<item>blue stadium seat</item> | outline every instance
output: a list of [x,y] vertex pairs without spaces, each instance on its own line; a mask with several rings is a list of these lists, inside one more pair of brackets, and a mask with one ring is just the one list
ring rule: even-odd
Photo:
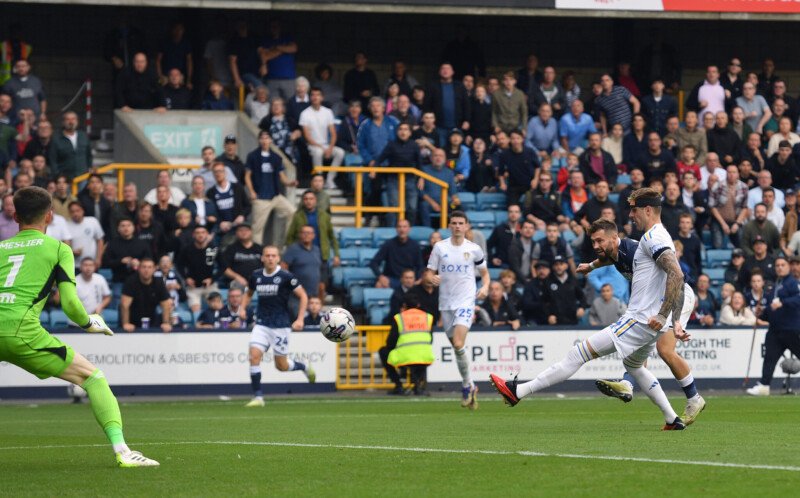
[[717,301],[720,305],[721,307],[721,286],[711,286],[713,287],[709,287],[709,293],[710,293],[715,297]]
[[[332,284],[334,288],[339,288],[339,289],[343,288],[343,283],[345,267],[341,266],[339,267],[333,267],[331,271],[332,279]],[[356,264],[350,266],[358,266]]]
[[339,236],[341,247],[348,247],[371,246],[373,238],[372,229],[366,228],[360,228],[346,227],[341,229]]
[[467,211],[466,213],[473,228],[493,228],[495,224],[495,218],[493,212],[481,211]]
[[504,270],[501,268],[489,268],[489,272],[491,280],[499,280],[500,276],[500,273]]
[[724,276],[725,272],[725,268],[709,268],[702,270],[709,278],[711,282],[711,286],[720,286],[725,283]]
[[416,241],[422,246],[429,246],[429,241],[430,235],[435,231],[433,228],[422,226],[412,226],[409,235],[411,239]]
[[186,304],[181,303],[177,309],[178,314],[182,322],[188,326],[193,327],[195,323],[194,316],[190,309],[188,308]]
[[372,325],[382,325],[384,322],[390,311],[390,306],[386,305],[381,306],[375,306],[369,309],[368,315],[369,317],[369,323]]
[[703,230],[701,234],[701,238],[704,245],[707,249],[713,248],[712,247],[712,235],[710,231],[711,230]]
[[488,241],[492,233],[493,229],[494,228],[482,228],[477,230],[483,234],[483,235],[486,240]]
[[342,266],[359,266],[359,248],[340,248],[340,260]]
[[446,239],[450,237],[451,235],[451,233],[449,229],[445,228],[438,230],[440,234],[442,239]]
[[48,311],[44,310],[43,310],[40,315],[40,323],[45,327],[49,328],[50,324],[50,315]]
[[68,324],[68,319],[65,313],[61,309],[57,309],[50,312],[50,327],[53,329],[62,329],[67,328]]
[[119,312],[115,309],[107,308],[103,310],[102,316],[105,321],[109,327],[113,329],[119,327]]
[[495,225],[500,225],[506,223],[508,220],[508,215],[507,211],[497,210],[498,211],[494,211],[495,221]]
[[611,193],[610,193],[608,197],[610,201],[616,204],[618,203],[620,194],[615,192]]
[[715,268],[724,268],[728,266],[731,260],[732,254],[732,250],[728,249],[710,249],[706,251],[706,267]]
[[219,292],[222,298],[223,302],[227,302],[229,290],[228,288],[223,288],[225,289],[219,289]]
[[483,192],[477,194],[477,201],[478,209],[483,210],[489,210],[506,209],[507,202],[505,193],[493,193]]
[[569,230],[568,230],[561,233],[561,237],[568,243],[572,242],[573,240],[577,238],[577,237],[573,231]]
[[534,233],[533,240],[539,242],[537,241],[543,240],[546,236],[546,232],[542,230],[538,230]]
[[469,192],[458,192],[458,197],[461,202],[460,209],[465,210],[473,210],[477,208],[477,203],[476,194]]
[[390,288],[365,288],[363,291],[363,299],[364,307],[367,311],[376,306],[389,306],[392,294],[394,293],[394,290]]
[[373,231],[373,241],[372,245],[377,248],[381,246],[385,241],[393,238],[397,236],[396,228],[380,227],[382,228],[375,228]]
[[379,249],[375,248],[369,248],[363,247],[359,249],[359,266],[363,268],[367,267]]
[[113,276],[111,269],[105,268],[101,268],[96,272],[98,273],[102,276],[109,282],[110,282]]
[[359,285],[355,285],[348,289],[349,301],[350,305],[354,307],[359,309],[363,307],[364,299],[364,287]]
[[619,174],[617,178],[617,184],[631,185],[631,179],[629,174],[623,173],[624,174]]
[[343,285],[345,289],[349,289],[352,285],[373,286],[376,277],[370,268],[354,267],[356,268],[348,268],[344,271],[343,280]]

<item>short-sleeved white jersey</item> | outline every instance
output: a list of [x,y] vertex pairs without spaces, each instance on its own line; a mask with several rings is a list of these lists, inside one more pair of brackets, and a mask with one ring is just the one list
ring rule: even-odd
[[650,318],[659,312],[663,302],[666,286],[667,274],[656,265],[656,260],[666,250],[675,250],[672,238],[662,224],[656,224],[646,233],[642,236],[634,256],[630,299],[626,316],[634,319],[638,322],[647,324]]
[[461,245],[453,245],[450,237],[435,244],[428,263],[428,268],[436,271],[441,278],[439,297],[439,310],[453,310],[461,308],[468,308],[472,309],[475,305],[475,298],[477,290],[476,281],[476,269],[486,268],[485,256],[480,246],[470,241],[465,239]]

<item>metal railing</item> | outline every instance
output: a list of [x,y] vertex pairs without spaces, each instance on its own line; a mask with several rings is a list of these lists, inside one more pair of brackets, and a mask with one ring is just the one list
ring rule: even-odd
[[[315,173],[329,172],[344,173],[355,173],[355,195],[354,206],[331,206],[331,213],[355,213],[355,228],[361,228],[363,224],[362,218],[364,214],[383,213],[397,213],[400,219],[405,219],[406,204],[405,195],[405,181],[406,175],[414,175],[442,187],[440,202],[440,228],[447,228],[447,213],[449,204],[448,184],[444,181],[434,177],[413,167],[381,167],[359,166],[318,166],[313,169]],[[398,174],[398,206],[365,206],[363,196],[363,174],[374,173],[379,174]]]
[[186,169],[197,169],[201,167],[200,165],[193,165],[187,164],[181,165],[150,163],[111,163],[96,169],[92,172],[88,172],[78,176],[72,180],[72,195],[77,196],[80,183],[88,179],[92,173],[103,174],[115,171],[117,175],[117,196],[118,200],[122,201],[122,194],[125,183],[125,172],[131,170],[154,170],[158,171],[163,170]]
[[[379,349],[384,346],[390,330],[389,326],[365,325],[367,326],[356,326],[357,332],[349,341],[337,344],[337,357],[336,390],[390,389],[395,385],[389,380],[377,354]],[[409,384],[408,377],[405,384]]]

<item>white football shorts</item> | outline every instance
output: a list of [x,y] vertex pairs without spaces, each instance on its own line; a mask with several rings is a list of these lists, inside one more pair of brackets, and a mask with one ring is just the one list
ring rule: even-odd
[[460,325],[465,326],[469,330],[473,322],[474,314],[474,306],[467,307],[463,307],[452,310],[440,310],[443,328],[448,338],[452,338],[455,326]]
[[291,334],[291,328],[270,328],[260,325],[255,325],[251,333],[250,342],[250,347],[255,347],[265,352],[272,347],[275,355],[280,356],[288,356],[288,350],[289,335]]

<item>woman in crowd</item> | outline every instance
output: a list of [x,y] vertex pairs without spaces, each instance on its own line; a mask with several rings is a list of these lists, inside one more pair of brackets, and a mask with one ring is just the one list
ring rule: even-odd
[[734,292],[732,296],[729,304],[723,305],[720,315],[720,324],[731,326],[751,326],[756,324],[756,318],[752,311],[746,306],[745,299],[742,293],[738,292]]
[[474,193],[483,192],[492,192],[496,191],[496,171],[490,155],[488,153],[486,144],[482,138],[476,138],[473,142],[471,152],[471,167],[469,177],[467,183],[467,190]]

